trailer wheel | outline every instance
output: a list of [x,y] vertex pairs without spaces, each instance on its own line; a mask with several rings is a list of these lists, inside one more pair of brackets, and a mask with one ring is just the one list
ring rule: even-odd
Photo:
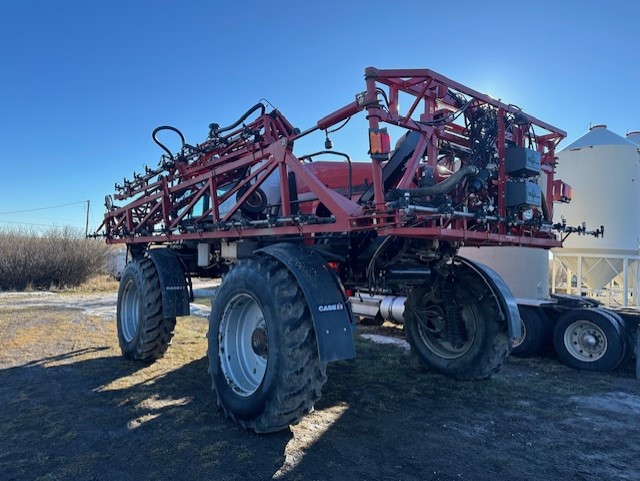
[[497,372],[508,356],[511,348],[506,323],[499,318],[495,297],[491,290],[483,281],[479,282],[474,272],[463,266],[456,266],[456,295],[460,307],[464,330],[464,343],[452,345],[442,319],[446,314],[446,298],[436,298],[434,289],[415,289],[411,291],[405,305],[405,331],[407,339],[422,364],[443,374],[459,379],[485,379]]
[[622,327],[613,317],[598,309],[575,309],[566,313],[559,318],[556,324],[553,336],[554,346],[560,360],[569,366],[578,369],[596,371],[610,371],[618,367],[625,354],[625,344]]
[[522,331],[522,336],[515,339],[513,343],[512,354],[519,357],[527,357],[538,353],[550,340],[552,332],[551,322],[547,315],[539,308],[531,306],[519,306]]
[[160,283],[156,268],[151,258],[138,258],[131,261],[126,267],[120,281],[117,304],[117,327],[119,343],[123,355],[130,359],[151,362],[163,356],[171,342],[176,324],[176,317],[168,318],[163,317]]
[[599,308],[596,308],[596,310],[600,311],[612,318],[614,323],[615,321],[620,328],[620,333],[622,340],[622,350],[621,357],[619,365],[625,362],[630,358],[632,349],[633,341],[630,336],[625,321],[617,312],[604,308]]
[[259,433],[280,431],[299,421],[304,414],[309,413],[321,395],[321,390],[326,381],[326,365],[319,360],[315,334],[309,309],[296,280],[287,268],[272,258],[259,256],[239,263],[223,280],[212,307],[208,338],[208,354],[213,389],[217,396],[217,402],[227,416],[242,426]]

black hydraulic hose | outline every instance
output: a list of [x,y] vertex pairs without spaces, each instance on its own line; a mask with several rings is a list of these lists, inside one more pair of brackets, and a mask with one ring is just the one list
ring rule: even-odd
[[160,126],[155,129],[152,133],[152,138],[157,145],[164,150],[168,154],[172,161],[175,160],[173,155],[171,151],[163,144],[156,137],[157,133],[163,130],[169,130],[174,132],[178,134],[181,140],[182,146],[183,148],[186,142],[184,136],[181,131],[174,127],[164,125],[166,126]]
[[259,109],[261,110],[261,115],[265,114],[266,108],[262,103],[257,103],[242,115],[237,121],[230,125],[222,128],[217,124],[214,123],[210,124],[210,137],[233,129],[242,123],[250,115],[254,112]]
[[409,197],[417,197],[432,196],[446,193],[454,188],[467,176],[475,175],[479,172],[478,168],[472,165],[468,165],[461,168],[453,174],[443,181],[432,186],[421,187],[412,189],[392,189],[387,195],[386,200],[390,201],[397,200],[405,196],[405,194],[409,194]]
[[551,220],[549,211],[548,207],[544,193],[541,193],[541,206],[544,220],[546,221],[550,221]]

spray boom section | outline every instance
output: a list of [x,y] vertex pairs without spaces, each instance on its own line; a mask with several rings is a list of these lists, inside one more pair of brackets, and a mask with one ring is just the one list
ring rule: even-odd
[[[257,103],[229,126],[210,123],[208,136],[202,143],[190,145],[179,130],[170,126],[158,126],[151,137],[165,152],[158,165],[115,184],[115,196],[108,196],[107,211],[100,232],[110,243],[160,243],[186,239],[237,239],[249,237],[311,237],[324,234],[372,230],[384,235],[443,240],[459,245],[520,245],[545,248],[560,246],[562,233],[602,235],[603,228],[591,232],[584,226],[573,228],[553,221],[553,203],[571,201],[571,186],[555,178],[555,149],[566,133],[532,116],[517,107],[471,89],[428,69],[382,70],[371,67],[365,70],[365,88],[352,102],[320,119],[313,127],[303,131],[296,128],[276,109],[269,110],[267,103]],[[334,150],[330,135],[357,115],[365,115],[368,123],[369,157],[366,162],[352,162],[350,155]],[[324,150],[296,155],[294,147],[298,138],[319,133]],[[181,145],[179,152],[171,152],[156,136],[165,130],[178,135]],[[318,155],[331,156],[331,161],[317,162]]]

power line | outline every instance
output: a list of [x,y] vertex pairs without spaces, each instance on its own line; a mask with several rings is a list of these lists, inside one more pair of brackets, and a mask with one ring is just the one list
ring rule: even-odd
[[70,203],[51,206],[35,208],[22,210],[2,212],[0,212],[0,215],[4,215],[22,213],[36,211],[51,209],[63,207],[80,204],[84,204],[88,201],[79,201]]
[[0,220],[0,224],[5,224],[3,223],[12,224],[16,224],[33,226],[48,227],[58,227],[57,225],[53,224],[47,224],[33,223],[16,221],[2,220]]

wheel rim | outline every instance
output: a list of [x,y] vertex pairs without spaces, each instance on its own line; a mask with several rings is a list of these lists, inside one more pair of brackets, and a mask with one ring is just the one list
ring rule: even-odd
[[221,364],[221,368],[229,386],[240,396],[247,397],[256,392],[265,377],[268,353],[268,337],[264,315],[257,301],[248,294],[239,294],[232,298],[224,310],[219,328],[219,356]]
[[131,342],[134,338],[139,325],[141,304],[139,292],[137,287],[133,279],[129,279],[126,284],[123,293],[120,312],[120,317],[122,332],[122,334],[126,342]]
[[608,346],[606,334],[600,327],[589,321],[584,320],[575,322],[568,326],[564,333],[564,345],[568,352],[575,358],[584,362],[595,362],[602,358],[606,353]]
[[456,347],[444,338],[440,326],[443,326],[443,312],[439,305],[433,304],[423,311],[424,315],[418,324],[418,332],[422,341],[426,347],[439,357],[445,359],[451,360],[459,358],[465,355],[471,348],[475,340],[476,334],[476,318],[472,309],[468,306],[463,307],[462,312],[462,317],[464,321],[466,332],[466,340],[461,347]]

